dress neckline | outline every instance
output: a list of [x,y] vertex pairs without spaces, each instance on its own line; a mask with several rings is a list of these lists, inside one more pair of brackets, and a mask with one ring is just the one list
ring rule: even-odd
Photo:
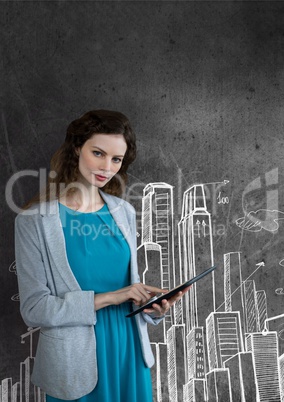
[[71,208],[70,208],[63,204],[58,201],[59,206],[61,206],[75,214],[96,214],[102,212],[107,205],[106,203],[98,210],[94,211],[86,212],[75,210]]

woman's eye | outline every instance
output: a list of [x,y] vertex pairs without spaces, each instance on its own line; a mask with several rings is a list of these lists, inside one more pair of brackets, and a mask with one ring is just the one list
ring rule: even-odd
[[101,152],[99,151],[93,151],[93,154],[96,156],[101,156]]
[[113,158],[113,162],[116,163],[121,163],[122,161],[122,159],[120,158]]

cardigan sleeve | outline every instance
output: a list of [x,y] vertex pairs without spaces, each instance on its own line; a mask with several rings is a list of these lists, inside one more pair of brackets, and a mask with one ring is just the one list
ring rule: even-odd
[[15,250],[16,266],[20,300],[20,309],[23,320],[28,326],[35,327],[39,326],[46,327],[64,326],[93,325],[96,323],[96,315],[94,305],[94,292],[78,290],[74,291],[68,291],[61,297],[52,294],[49,287],[45,268],[45,264],[42,257],[41,246],[35,220],[30,216],[25,216],[20,214],[16,217],[15,224]]

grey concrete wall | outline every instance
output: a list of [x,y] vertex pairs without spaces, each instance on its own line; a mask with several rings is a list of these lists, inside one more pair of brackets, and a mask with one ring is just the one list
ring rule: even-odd
[[[1,220],[0,321],[0,380],[9,377],[17,381],[19,364],[27,355],[30,346],[20,344],[20,335],[27,331],[19,315],[19,303],[10,299],[17,294],[16,276],[12,266],[14,260],[13,225],[15,214],[8,206],[5,197],[6,184],[13,174],[25,169],[36,169],[47,167],[51,156],[63,140],[67,124],[87,110],[98,108],[108,108],[121,111],[128,115],[137,134],[139,151],[137,160],[130,170],[130,190],[131,200],[139,212],[143,187],[148,183],[162,181],[175,186],[176,223],[180,217],[183,192],[193,184],[229,181],[227,185],[207,184],[208,208],[212,214],[215,261],[221,268],[218,278],[217,300],[219,304],[223,301],[222,275],[223,253],[241,251],[244,278],[248,278],[262,261],[266,264],[253,277],[257,288],[265,290],[268,298],[268,316],[274,316],[283,313],[283,296],[274,291],[284,286],[283,267],[279,263],[284,257],[284,223],[280,221],[278,231],[264,229],[251,233],[238,227],[235,222],[244,215],[244,210],[273,209],[284,212],[283,198],[284,58],[284,4],[279,2],[144,1],[37,1],[0,1],[1,54],[0,59],[1,114],[0,131],[1,182],[0,203]],[[18,205],[22,203],[38,190],[38,180],[30,177],[18,180],[13,188],[13,198]]]

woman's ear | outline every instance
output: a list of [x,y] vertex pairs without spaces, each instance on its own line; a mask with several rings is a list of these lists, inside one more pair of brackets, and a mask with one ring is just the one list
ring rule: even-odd
[[80,154],[81,149],[78,147],[79,148],[75,148],[75,152],[78,157]]

